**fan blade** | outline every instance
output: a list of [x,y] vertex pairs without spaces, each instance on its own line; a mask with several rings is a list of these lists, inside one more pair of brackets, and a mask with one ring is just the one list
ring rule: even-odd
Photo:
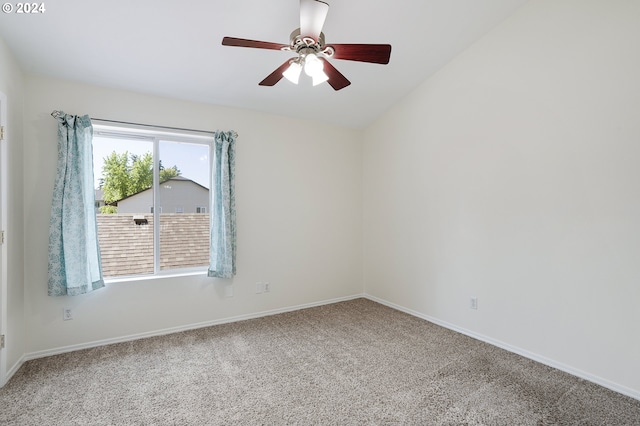
[[288,45],[281,44],[262,41],[251,40],[239,38],[229,37],[224,37],[222,41],[222,45],[229,46],[243,47],[256,48],[276,50],[280,50],[284,47],[288,47]]
[[259,85],[264,86],[273,86],[280,81],[283,77],[283,73],[289,66],[291,60],[296,58],[291,58],[286,61],[279,67],[259,83]]
[[300,35],[303,37],[311,37],[313,40],[318,41],[323,26],[329,9],[329,5],[323,1],[315,0],[300,0]]
[[388,64],[389,62],[391,50],[391,45],[387,44],[329,44],[328,46],[334,49],[334,53],[332,58],[337,59],[374,63],[383,64]]
[[324,71],[329,78],[328,83],[337,91],[351,84],[349,80],[343,75],[328,61],[323,58],[319,58],[324,62]]

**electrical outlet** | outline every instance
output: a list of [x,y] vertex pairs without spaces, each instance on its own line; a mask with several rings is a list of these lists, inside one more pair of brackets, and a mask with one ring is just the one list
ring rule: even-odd
[[260,282],[257,282],[256,285],[256,294],[260,294],[264,292],[264,283]]
[[225,297],[230,298],[228,297],[233,297],[234,293],[233,289],[233,285],[227,285],[225,288]]
[[65,321],[74,319],[72,308],[65,307],[64,309],[63,307],[63,320]]
[[270,292],[271,286],[270,288],[270,284],[269,282],[264,282],[263,284],[265,294],[266,293]]
[[478,299],[475,297],[471,297],[470,300],[470,309],[478,310]]

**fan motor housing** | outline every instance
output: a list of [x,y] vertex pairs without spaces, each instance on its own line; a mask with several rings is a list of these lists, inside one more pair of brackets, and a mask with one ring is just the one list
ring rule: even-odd
[[309,37],[305,37],[301,36],[300,27],[291,33],[290,38],[290,43],[291,49],[297,51],[303,48],[315,48],[320,52],[324,46],[325,42],[325,35],[321,32],[319,36],[317,41]]
[[327,46],[325,48],[325,36],[323,32],[320,33],[317,41],[310,37],[305,37],[301,36],[300,27],[291,33],[290,38],[290,46],[283,47],[282,50],[293,51],[302,56],[312,53],[316,54],[322,54],[329,59],[333,55],[334,51],[333,47]]

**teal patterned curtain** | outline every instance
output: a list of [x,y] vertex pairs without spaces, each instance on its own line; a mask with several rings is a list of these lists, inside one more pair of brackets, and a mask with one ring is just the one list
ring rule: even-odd
[[210,263],[208,271],[208,277],[231,278],[236,272],[236,223],[235,200],[235,149],[236,135],[234,131],[228,132],[215,132],[214,153],[211,184],[213,189],[212,199],[212,207],[210,216],[211,224],[211,230]]
[[58,162],[50,220],[48,274],[48,292],[49,296],[79,295],[104,287],[98,241],[95,208],[92,144],[93,129],[88,114],[82,117],[69,115],[62,112],[54,112],[54,116],[58,121]]

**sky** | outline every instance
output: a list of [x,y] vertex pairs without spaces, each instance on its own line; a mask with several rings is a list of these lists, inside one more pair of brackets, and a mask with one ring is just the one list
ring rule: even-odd
[[[209,146],[203,144],[181,143],[160,141],[160,160],[166,169],[177,165],[182,177],[190,179],[209,189]],[[120,153],[127,151],[131,154],[142,155],[153,150],[153,142],[146,140],[102,137],[94,135],[93,142],[94,176],[95,188],[99,187],[99,181],[102,176],[103,159],[108,156],[114,151]]]

